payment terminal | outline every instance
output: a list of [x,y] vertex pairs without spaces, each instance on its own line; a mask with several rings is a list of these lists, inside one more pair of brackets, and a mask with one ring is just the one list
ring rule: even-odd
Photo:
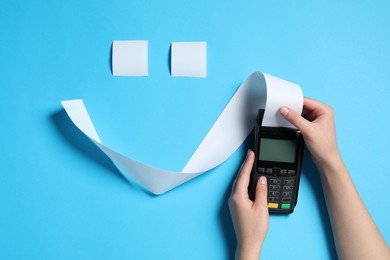
[[299,130],[281,127],[264,127],[262,124],[264,113],[264,109],[260,109],[257,117],[255,129],[255,144],[254,146],[255,160],[248,189],[250,199],[254,202],[257,180],[262,176],[267,177],[268,194],[267,198],[269,211],[271,213],[288,214],[292,213],[297,202],[299,184],[302,158],[304,145],[304,141],[302,135]]

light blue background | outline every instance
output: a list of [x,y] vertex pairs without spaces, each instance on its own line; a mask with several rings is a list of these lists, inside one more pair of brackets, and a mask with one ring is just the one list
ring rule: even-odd
[[[75,129],[60,106],[60,100],[83,98],[103,142],[116,150],[145,163],[171,170],[181,170],[240,84],[252,71],[260,70],[300,84],[305,95],[319,99],[334,106],[340,148],[361,196],[386,240],[390,240],[388,193],[390,178],[389,170],[390,52],[390,1],[263,1],[219,1],[69,0],[1,0],[0,5],[0,142],[1,151],[0,190],[0,259],[232,259],[236,243],[227,203],[233,179],[252,140],[248,140],[234,155],[218,168],[162,196],[152,196],[125,180],[106,157]],[[269,232],[263,250],[263,259],[336,259],[329,222],[318,177],[308,154],[305,156],[298,206],[291,216],[272,216]],[[149,77],[112,77],[110,66],[112,40],[149,39]],[[169,77],[169,50],[171,41],[208,41],[207,79]]]

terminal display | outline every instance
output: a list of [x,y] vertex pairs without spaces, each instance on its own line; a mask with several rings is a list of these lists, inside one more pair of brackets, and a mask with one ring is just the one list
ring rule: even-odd
[[266,161],[283,162],[292,163],[295,161],[295,157],[297,141],[296,140],[282,139],[261,138],[260,141],[259,160]]

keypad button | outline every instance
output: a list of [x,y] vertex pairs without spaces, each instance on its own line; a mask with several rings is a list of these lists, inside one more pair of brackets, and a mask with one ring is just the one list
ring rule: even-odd
[[281,169],[277,167],[275,167],[271,170],[273,170],[273,173],[279,174],[281,171]]
[[295,170],[288,170],[287,174],[291,176],[291,175],[295,175]]
[[279,191],[269,191],[269,196],[279,196],[280,192],[279,194]]
[[285,197],[291,197],[292,196],[292,192],[284,192],[281,194]]
[[280,174],[284,176],[287,175],[287,170],[285,169],[281,169],[280,173],[282,173]]
[[258,173],[263,174],[261,173],[265,173],[265,168],[261,167],[257,168]]
[[271,190],[279,190],[280,189],[280,185],[270,185],[269,188]]
[[292,190],[293,187],[291,186],[283,186],[283,190],[289,191]]
[[266,170],[266,174],[272,174],[272,168],[267,168]]
[[281,184],[281,180],[279,179],[270,179],[270,184]]
[[279,198],[277,197],[269,197],[268,200],[268,202],[278,202],[279,200]]
[[278,208],[279,204],[278,206],[278,203],[268,203],[268,208]]
[[293,179],[286,179],[285,181],[284,179],[284,184],[287,185],[293,185],[294,181]]
[[287,203],[285,204],[281,204],[281,208],[284,209],[290,209],[291,205]]
[[291,202],[291,198],[282,198],[282,202]]

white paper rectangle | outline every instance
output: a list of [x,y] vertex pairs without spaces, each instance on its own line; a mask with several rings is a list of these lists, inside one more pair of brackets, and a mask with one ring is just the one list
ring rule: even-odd
[[148,76],[148,40],[127,40],[125,41],[113,41],[112,52],[112,68],[114,76]]
[[173,42],[171,46],[171,75],[175,77],[199,77],[206,78],[207,62],[207,46],[206,42]]

